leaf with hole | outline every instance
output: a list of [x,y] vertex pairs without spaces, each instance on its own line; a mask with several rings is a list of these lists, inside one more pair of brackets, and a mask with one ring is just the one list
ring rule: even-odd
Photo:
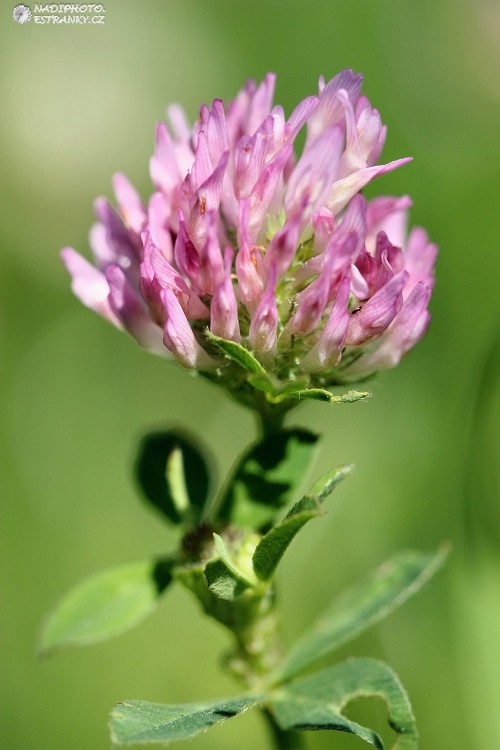
[[359,737],[379,750],[385,750],[385,746],[378,733],[347,718],[343,712],[349,702],[356,698],[375,696],[383,699],[387,707],[389,725],[397,734],[392,750],[418,750],[418,737],[416,723],[407,694],[398,677],[385,663],[369,658],[351,658],[332,667],[282,686],[271,697],[273,714],[282,730],[336,730],[350,733]]

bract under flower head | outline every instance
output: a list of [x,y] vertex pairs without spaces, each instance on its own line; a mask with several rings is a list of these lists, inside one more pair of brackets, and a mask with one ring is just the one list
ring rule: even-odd
[[[192,129],[180,106],[168,108],[169,127],[160,122],[150,169],[155,190],[146,206],[125,176],[118,174],[112,179],[118,208],[116,212],[103,197],[96,201],[97,222],[90,235],[95,267],[67,247],[61,255],[73,279],[73,290],[83,303],[135,337],[143,347],[174,357],[182,366],[197,369],[250,404],[254,389],[270,401],[311,396],[337,384],[360,381],[375,371],[396,365],[424,334],[429,321],[427,306],[432,288],[436,248],[421,228],[406,234],[406,215],[411,203],[409,198],[380,197],[367,202],[361,192],[369,181],[409,161],[408,157],[384,164],[377,164],[387,133],[379,114],[360,92],[362,77],[347,69],[326,83],[320,78],[319,94],[305,98],[286,119],[282,107],[272,104],[275,76],[269,73],[259,85],[250,80],[226,108],[218,98],[202,109]],[[303,126],[307,131],[302,155],[295,155],[293,142]]]

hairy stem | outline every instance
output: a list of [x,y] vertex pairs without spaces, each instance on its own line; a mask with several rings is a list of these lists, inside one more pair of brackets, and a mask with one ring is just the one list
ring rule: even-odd
[[248,689],[258,691],[262,690],[267,683],[268,676],[278,667],[282,660],[284,649],[281,635],[279,618],[276,610],[273,591],[269,590],[265,596],[254,601],[243,617],[247,616],[247,621],[236,626],[236,623],[224,623],[232,630],[235,641],[235,648],[226,655],[223,663],[227,671],[234,677],[245,684]]

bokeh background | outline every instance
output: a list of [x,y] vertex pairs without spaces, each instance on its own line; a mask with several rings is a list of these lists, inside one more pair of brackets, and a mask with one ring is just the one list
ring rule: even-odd
[[[73,299],[57,250],[68,243],[86,252],[94,196],[111,193],[111,173],[124,170],[145,197],[149,195],[148,160],[153,148],[154,125],[170,101],[182,102],[193,119],[200,102],[231,97],[249,76],[259,79],[270,69],[278,73],[276,98],[289,113],[297,101],[316,90],[317,78],[350,67],[365,74],[364,89],[389,126],[385,161],[412,154],[415,162],[373,183],[370,193],[409,193],[414,200],[412,223],[424,225],[441,248],[429,335],[397,370],[382,374],[372,384],[372,400],[333,408],[320,403],[303,406],[291,420],[325,434],[316,474],[340,462],[356,462],[357,472],[338,490],[327,517],[305,529],[282,564],[281,599],[289,639],[300,633],[339,588],[403,547],[433,549],[446,538],[455,548],[445,571],[404,607],[340,654],[374,655],[389,660],[409,690],[419,722],[423,750],[497,750],[500,746],[500,554],[498,456],[499,392],[498,383],[500,11],[498,0],[307,0],[105,0],[106,25],[93,27],[18,25],[12,19],[12,3],[3,0],[0,27],[0,157],[3,193],[0,203],[0,352],[2,520],[0,530],[0,575],[2,579],[0,745],[7,750],[102,750],[109,747],[106,712],[126,696],[173,703],[232,694],[236,687],[216,669],[218,656],[227,644],[225,632],[202,618],[186,592],[172,589],[153,618],[115,641],[38,662],[34,656],[39,622],[61,594],[86,575],[116,564],[163,552],[174,544],[173,533],[138,499],[130,469],[137,439],[148,429],[175,423],[201,433],[212,449],[221,477],[255,433],[252,417],[211,386],[144,352]],[[191,750],[265,749],[268,740],[258,717],[249,713],[189,742]],[[362,741],[341,734],[319,733],[309,738],[311,748],[356,749]],[[369,710],[382,727],[384,708],[375,703]]]

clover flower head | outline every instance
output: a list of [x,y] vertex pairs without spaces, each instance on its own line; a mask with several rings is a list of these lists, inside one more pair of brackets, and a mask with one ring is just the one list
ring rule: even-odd
[[[168,107],[168,125],[159,122],[150,171],[155,190],[146,205],[124,175],[116,174],[113,179],[117,211],[102,197],[94,203],[98,222],[89,233],[95,266],[68,247],[61,251],[64,263],[72,277],[74,291],[83,303],[132,335],[144,348],[172,357],[187,368],[194,368],[248,403],[256,390],[271,400],[302,396],[343,383],[360,381],[376,371],[396,365],[424,334],[429,322],[428,303],[432,288],[436,249],[423,229],[406,230],[410,198],[380,197],[367,201],[361,191],[373,179],[406,163],[409,158],[378,164],[387,131],[379,113],[361,93],[362,77],[347,69],[326,83],[321,77],[318,94],[303,99],[287,119],[281,106],[273,104],[275,76],[269,73],[259,85],[250,80],[226,107],[220,99],[201,107],[198,119],[192,128],[180,106]],[[299,157],[294,150],[294,140],[301,129],[306,128],[305,144]]]

